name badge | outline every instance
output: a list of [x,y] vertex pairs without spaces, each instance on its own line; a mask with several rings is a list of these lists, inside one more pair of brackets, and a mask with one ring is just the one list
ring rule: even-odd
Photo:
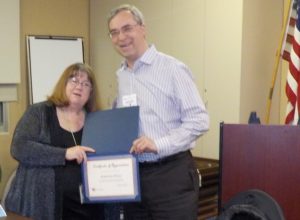
[[136,94],[129,94],[131,95],[126,95],[122,97],[122,103],[124,107],[137,106],[137,98]]

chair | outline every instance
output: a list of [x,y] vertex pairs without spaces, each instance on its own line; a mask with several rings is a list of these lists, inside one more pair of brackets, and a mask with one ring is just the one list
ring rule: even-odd
[[230,199],[228,203],[225,204],[222,210],[220,215],[215,220],[285,220],[282,210],[278,203],[267,193],[257,189],[249,189],[251,190],[244,191],[237,194]]

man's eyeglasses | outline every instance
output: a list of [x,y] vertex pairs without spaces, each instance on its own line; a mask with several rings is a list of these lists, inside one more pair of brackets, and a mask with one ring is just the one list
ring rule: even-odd
[[140,24],[135,24],[133,25],[129,24],[127,25],[126,25],[122,27],[118,30],[116,29],[111,30],[109,33],[109,37],[112,39],[116,39],[120,34],[121,33],[125,35],[132,33],[135,27],[139,25]]
[[92,88],[92,84],[88,81],[86,81],[80,82],[79,79],[75,78],[77,77],[73,77],[69,79],[69,81],[74,87],[80,85],[85,89],[90,89]]

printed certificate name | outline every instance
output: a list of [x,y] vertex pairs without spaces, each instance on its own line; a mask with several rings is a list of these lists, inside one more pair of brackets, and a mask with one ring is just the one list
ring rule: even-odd
[[83,164],[82,168],[83,180],[83,188],[82,192],[83,202],[105,202],[116,201],[120,202],[133,201],[140,201],[140,191],[138,169],[138,163],[136,157],[130,154],[123,154],[121,155],[93,156],[88,156],[87,162]]

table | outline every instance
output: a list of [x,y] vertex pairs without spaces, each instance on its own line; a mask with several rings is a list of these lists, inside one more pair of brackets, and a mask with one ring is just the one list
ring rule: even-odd
[[203,220],[207,219],[211,217],[217,216],[218,212],[218,196],[219,174],[219,161],[217,160],[210,159],[198,157],[194,157],[195,162],[197,167],[200,172],[202,179],[202,185],[199,190],[198,216],[197,220]]

